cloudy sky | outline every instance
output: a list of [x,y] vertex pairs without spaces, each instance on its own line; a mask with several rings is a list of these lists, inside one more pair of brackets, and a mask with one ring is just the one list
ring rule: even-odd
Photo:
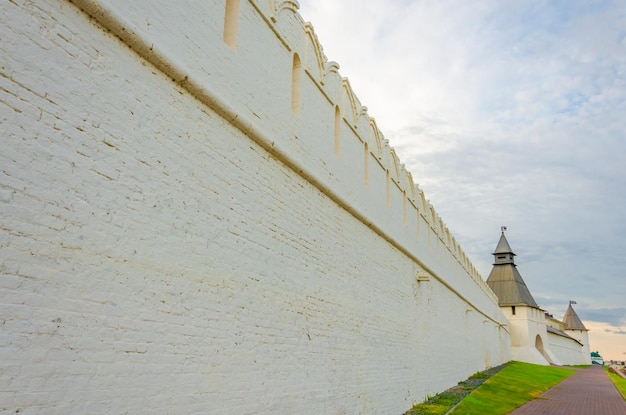
[[485,279],[488,275],[502,224],[507,226],[507,238],[515,253],[517,266],[539,305],[559,318],[563,316],[569,300],[577,300],[576,311],[590,330],[591,346],[606,358],[626,360],[626,4],[623,0],[477,1],[443,0],[300,0],[300,14],[312,23],[329,60],[339,62],[341,75],[350,79],[354,91],[449,228]]

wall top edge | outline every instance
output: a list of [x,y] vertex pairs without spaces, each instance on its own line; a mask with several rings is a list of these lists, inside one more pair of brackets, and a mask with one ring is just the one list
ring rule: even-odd
[[[345,121],[350,123],[353,131],[360,136],[363,142],[371,143],[369,150],[389,174],[391,179],[398,186],[438,238],[458,261],[467,274],[478,282],[482,278],[431,203],[405,166],[399,159],[395,151],[378,127],[374,117],[369,116],[367,107],[360,102],[347,77],[342,77],[339,71],[340,64],[327,58],[316,34],[312,23],[304,21],[298,10],[300,6],[298,0],[247,0],[259,13],[288,50],[307,58],[303,60],[303,66],[312,81],[323,91],[330,88],[331,78],[338,79],[341,86],[341,96],[337,97],[337,106],[343,107],[342,115]],[[173,79],[184,87],[189,83],[183,68],[177,66],[166,60],[164,55],[160,55],[158,45],[152,45],[145,39],[137,39],[145,34],[130,25],[124,15],[121,0],[68,0],[96,19],[105,27]],[[332,92],[327,92],[326,97],[333,97]],[[479,284],[485,292],[484,284]]]

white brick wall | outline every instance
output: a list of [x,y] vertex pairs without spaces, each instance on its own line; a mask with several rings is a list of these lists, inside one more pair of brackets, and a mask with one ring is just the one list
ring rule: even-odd
[[[506,320],[468,261],[417,194],[409,206],[406,226],[397,194],[387,208],[384,187],[375,185],[380,172],[390,168],[394,191],[413,190],[405,175],[394,173],[388,147],[378,154],[371,132],[342,121],[342,157],[333,155],[334,102],[341,102],[342,116],[349,120],[340,77],[336,72],[327,73],[323,88],[313,76],[303,76],[302,115],[295,118],[290,107],[291,47],[311,63],[310,45],[298,14],[242,0],[239,45],[234,52],[221,41],[224,2],[194,2],[182,7],[174,2],[78,1],[96,20],[69,2],[58,0],[0,2],[0,333],[0,413],[203,413],[220,414],[297,413],[360,414],[401,413],[429,393],[437,392],[476,371],[509,359]],[[371,142],[370,186],[363,181],[363,141]],[[416,275],[427,269],[431,281],[416,282]],[[170,80],[177,72],[189,77],[179,85]],[[230,108],[241,118],[227,119],[223,108]],[[241,120],[254,121],[244,135]]]
[[547,336],[548,348],[558,360],[561,365],[577,365],[590,364],[584,357],[581,351],[581,345],[573,340],[548,331]]

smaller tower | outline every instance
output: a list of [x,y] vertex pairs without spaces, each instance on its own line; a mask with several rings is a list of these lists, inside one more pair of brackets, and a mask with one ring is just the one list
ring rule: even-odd
[[588,331],[571,305],[577,303],[574,301],[570,301],[563,319],[564,327],[564,331],[570,336],[580,342],[583,346],[581,351],[582,355],[582,364],[591,364],[591,356],[589,340]]
[[[539,308],[531,294],[516,266],[514,260],[515,254],[512,250],[504,234],[505,227],[502,227],[502,233],[500,239],[493,255],[495,259],[492,270],[487,280],[487,283],[497,296],[499,300],[500,307],[509,306],[513,307],[520,306],[526,306]],[[515,314],[514,308],[512,313]]]
[[530,363],[547,365],[551,363],[560,364],[548,348],[548,338],[544,312],[536,303],[517,268],[514,261],[515,256],[504,234],[506,227],[501,227],[502,233],[493,255],[495,259],[492,270],[486,282],[498,298],[500,308],[508,320],[511,340],[511,354],[513,359]]

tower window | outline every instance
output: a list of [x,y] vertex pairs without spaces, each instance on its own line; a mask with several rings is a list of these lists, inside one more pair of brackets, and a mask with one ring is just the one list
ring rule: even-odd
[[516,307],[514,306],[511,307],[512,313],[512,315],[516,315]]

